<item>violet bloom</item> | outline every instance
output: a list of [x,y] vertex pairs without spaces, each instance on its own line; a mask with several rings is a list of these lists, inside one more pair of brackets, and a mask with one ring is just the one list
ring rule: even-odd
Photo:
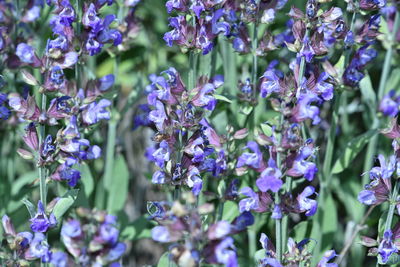
[[98,28],[99,28],[101,23],[101,19],[97,16],[97,11],[95,5],[92,3],[91,2],[89,6],[87,9],[84,13],[82,19],[82,23],[85,27],[90,28],[91,28],[96,32]]
[[304,146],[300,149],[299,153],[293,163],[293,164],[292,168],[287,171],[287,174],[294,177],[299,177],[304,176],[308,181],[312,181],[313,180],[315,175],[318,171],[318,168],[317,168],[315,163],[307,161],[310,157],[312,157],[314,153],[314,149],[312,147],[308,146]]
[[165,164],[165,162],[169,161],[170,157],[170,155],[169,144],[164,140],[159,144],[159,148],[157,150],[156,149],[152,155],[157,166],[161,168],[163,168]]
[[34,57],[35,57],[33,48],[29,45],[25,43],[20,43],[19,45],[18,43],[16,50],[16,54],[21,61],[21,62],[26,63],[33,63],[34,61]]
[[212,111],[215,108],[217,101],[213,95],[216,89],[214,85],[212,83],[208,83],[204,85],[203,85],[199,92],[197,94],[192,100],[193,105],[199,107]]
[[55,66],[51,69],[50,76],[50,81],[55,84],[57,85],[61,85],[64,81],[64,73],[61,67],[59,66]]
[[245,147],[242,149],[249,149],[254,153],[247,152],[243,153],[238,159],[237,166],[235,167],[239,168],[244,166],[248,166],[255,169],[259,169],[263,165],[262,160],[263,160],[261,151],[260,150],[258,144],[254,141],[249,141]]
[[278,192],[281,187],[283,184],[282,180],[280,179],[282,175],[281,171],[277,168],[275,161],[271,158],[270,158],[268,162],[268,167],[261,173],[261,177],[257,179],[256,184],[259,189],[263,192],[268,192],[266,191],[271,190],[273,192]]
[[4,105],[7,103],[8,103],[7,95],[3,93],[0,93],[0,119],[7,120],[11,114],[11,111]]
[[242,213],[246,211],[257,210],[259,207],[259,199],[258,194],[253,191],[250,187],[245,187],[241,189],[240,193],[248,197],[243,199],[239,202],[239,211]]
[[361,191],[358,195],[358,201],[365,205],[377,205],[389,200],[389,199],[391,192],[391,183],[390,179],[374,178],[372,178],[372,180],[369,184],[365,185],[365,189]]
[[[106,256],[107,263],[108,262],[112,262],[117,260],[120,259],[125,252],[126,250],[126,244],[122,243],[123,242],[118,242],[110,249]],[[112,267],[122,266],[120,265],[115,265],[115,263],[113,263],[109,265]]]
[[199,195],[200,191],[201,193],[202,185],[202,180],[200,176],[199,170],[195,167],[194,167],[190,169],[186,182],[189,187],[192,188],[192,191],[195,196]]
[[61,235],[64,239],[66,237],[69,238],[77,238],[81,236],[82,236],[83,231],[79,220],[71,219],[67,221],[64,221],[63,225],[61,229]]
[[215,253],[215,257],[217,261],[217,263],[221,264],[225,264],[225,266],[230,267],[237,267],[238,265],[236,251],[236,249],[234,245],[234,241],[232,237],[226,237],[226,238],[222,240],[216,245],[214,253]]
[[50,263],[56,267],[68,267],[69,265],[68,259],[68,255],[66,253],[59,251],[53,253],[52,252],[51,259]]
[[399,112],[400,101],[400,97],[396,96],[395,94],[395,90],[391,90],[387,95],[385,95],[380,103],[379,107],[379,111],[380,111],[386,116],[392,117],[396,117]]
[[28,250],[26,251],[25,256],[28,259],[33,259],[40,258],[43,263],[49,262],[51,258],[51,252],[48,244],[47,244],[45,235],[42,233],[35,233]]
[[171,236],[169,231],[167,227],[165,226],[155,226],[151,231],[152,238],[153,240],[158,242],[165,243],[171,242]]
[[75,187],[80,179],[81,178],[81,174],[79,171],[64,165],[62,166],[64,166],[60,172],[60,175],[61,179],[67,181],[68,185],[72,187]]
[[390,229],[386,231],[385,230],[383,238],[378,248],[378,252],[382,259],[382,263],[385,264],[393,253],[397,253],[399,251],[398,250],[394,242],[394,239],[392,231]]
[[305,119],[310,119],[312,120],[312,124],[315,125],[319,124],[321,120],[319,116],[320,111],[318,107],[314,105],[311,105],[314,103],[319,104],[321,101],[319,97],[315,94],[311,92],[306,92],[308,93],[304,93],[299,96],[297,105],[294,109],[293,114],[294,112],[294,118],[296,122],[301,122],[307,120]]
[[315,192],[315,188],[311,186],[307,186],[303,191],[302,193],[298,195],[297,199],[299,207],[300,210],[306,212],[305,215],[307,216],[311,216],[315,214],[316,213],[318,204],[317,201],[309,198],[308,197],[313,195]]
[[43,233],[48,231],[48,229],[53,227],[57,225],[57,221],[53,213],[51,213],[49,217],[46,215],[43,204],[39,199],[37,208],[37,212],[34,217],[30,219],[32,231],[37,232]]
[[334,87],[331,83],[327,83],[326,80],[327,80],[331,77],[325,72],[322,72],[318,78],[316,86],[316,90],[321,97],[326,101],[331,100],[333,97],[333,93]]
[[281,89],[279,81],[279,78],[273,70],[267,70],[263,75],[261,78],[263,79],[260,86],[261,93],[260,91],[261,97],[265,98],[273,93],[279,93],[280,89]]
[[218,221],[209,227],[207,231],[207,237],[211,240],[220,239],[228,235],[231,231],[232,226],[229,222],[225,221]]
[[152,121],[155,125],[158,131],[162,132],[164,129],[164,123],[167,119],[166,112],[165,114],[164,104],[160,101],[157,100],[155,104],[156,109],[151,111],[149,114],[149,120]]
[[105,99],[101,99],[98,103],[94,102],[93,102],[86,107],[85,108],[82,114],[82,118],[84,122],[85,123],[91,125],[97,123],[101,120],[109,120],[110,118],[110,113],[106,108],[110,106],[111,104],[110,100]]
[[152,183],[155,184],[164,184],[165,182],[165,173],[161,171],[158,171],[154,172],[154,173],[152,177]]
[[280,206],[279,205],[275,205],[273,211],[271,215],[271,219],[272,218],[276,220],[278,220],[282,219],[283,215],[282,214],[282,210]]
[[96,241],[102,244],[114,245],[117,243],[119,234],[119,230],[116,227],[109,223],[103,223],[99,228],[97,235],[94,238]]
[[103,92],[106,91],[111,88],[114,84],[115,80],[115,76],[113,74],[109,74],[104,76],[99,79],[98,80],[99,86],[99,90]]
[[333,258],[337,256],[336,252],[334,250],[330,250],[325,252],[323,257],[319,262],[316,267],[338,267],[338,264],[334,263],[329,263],[329,261],[333,259]]
[[380,167],[377,166],[372,168],[369,172],[370,177],[373,178],[379,178],[388,179],[392,176],[396,169],[396,157],[393,155],[389,157],[388,161],[386,161],[384,156],[382,155],[378,155],[378,159],[380,164]]

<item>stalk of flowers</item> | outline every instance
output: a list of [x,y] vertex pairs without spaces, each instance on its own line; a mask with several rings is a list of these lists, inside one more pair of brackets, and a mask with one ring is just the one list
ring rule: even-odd
[[183,194],[182,200],[177,200],[172,203],[164,202],[152,202],[149,207],[150,217],[161,225],[152,228],[152,236],[155,241],[166,243],[171,243],[169,250],[171,259],[179,266],[198,266],[205,263],[216,264],[223,264],[226,266],[238,266],[236,250],[232,236],[246,230],[246,228],[254,223],[254,219],[251,213],[247,212],[241,214],[231,222],[220,220],[213,223],[205,223],[208,214],[212,213],[214,208],[212,204],[206,203],[195,208],[196,199],[191,192]]
[[393,264],[398,262],[398,256],[396,257],[398,250],[395,244],[396,239],[398,239],[398,224],[392,228],[393,222],[393,218],[396,208],[399,215],[400,204],[398,195],[400,183],[398,181],[398,177],[400,172],[399,165],[400,167],[399,151],[400,147],[398,141],[400,134],[398,125],[396,121],[392,121],[392,127],[384,131],[383,130],[384,135],[392,139],[393,155],[386,159],[383,155],[378,155],[379,166],[374,167],[369,171],[363,174],[370,176],[370,181],[358,195],[358,200],[365,205],[372,206],[377,206],[387,202],[389,203],[389,209],[387,212],[384,228],[378,229],[378,242],[368,237],[362,237],[362,244],[368,247],[373,247],[379,244],[378,248],[370,249],[368,255],[377,257],[380,264]]
[[135,120],[139,124],[151,126],[157,133],[153,139],[157,145],[148,149],[146,155],[148,159],[156,164],[159,169],[153,175],[152,180],[153,184],[165,184],[180,187],[185,185],[189,187],[196,196],[200,194],[203,182],[200,176],[207,172],[217,177],[225,171],[226,167],[224,153],[221,147],[221,139],[206,119],[206,112],[214,109],[217,101],[213,96],[214,91],[223,84],[223,78],[219,75],[209,80],[204,77],[199,78],[195,88],[191,90],[186,88],[178,73],[173,67],[162,73],[162,76],[150,75],[152,83],[146,87],[148,103],[144,108],[144,115],[137,116]]
[[[307,246],[308,244],[313,242],[313,240],[307,239],[301,240],[300,242],[296,242],[291,238],[288,239],[287,246],[288,250],[283,256],[283,264],[280,263],[275,257],[276,252],[273,244],[266,234],[262,233],[260,238],[260,242],[263,249],[263,254],[258,261],[258,266],[271,266],[275,267],[290,266],[310,266],[313,255]],[[332,267],[338,267],[338,265],[334,263],[328,263],[336,257],[336,254],[334,250],[330,250],[325,252],[322,258],[315,267],[323,267],[327,266]]]
[[92,265],[117,267],[122,265],[120,260],[126,249],[126,245],[119,241],[119,232],[117,224],[117,217],[106,213],[105,211],[92,210],[85,208],[77,208],[74,216],[64,220],[61,230],[61,239],[64,246],[68,253],[60,251],[53,253],[52,264],[57,267],[68,266],[73,263],[83,266],[92,266]]

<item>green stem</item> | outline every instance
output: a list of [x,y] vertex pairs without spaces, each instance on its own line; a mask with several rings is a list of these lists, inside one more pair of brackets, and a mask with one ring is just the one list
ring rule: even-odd
[[[257,102],[257,92],[258,62],[257,52],[258,44],[258,17],[256,14],[256,20],[254,23],[253,27],[252,46],[252,56],[253,54],[252,63],[252,80],[253,88],[252,92],[253,96],[252,98],[254,102],[253,110],[251,112],[248,119],[246,119],[248,124],[249,129],[251,134],[254,134],[255,124],[255,119],[256,121],[255,114],[255,110]],[[257,5],[258,7],[258,3],[256,3]],[[258,12],[258,8],[257,6],[257,10]]]
[[394,41],[395,43],[395,38],[399,28],[400,20],[399,16],[399,12],[397,10],[396,14],[393,30],[389,36],[389,41],[388,39],[389,47],[386,53],[385,58],[384,65],[379,85],[378,96],[378,100],[382,99],[385,92],[385,90],[389,74],[391,67],[391,63],[393,51]]
[[[39,167],[40,187],[40,199],[43,204],[43,205],[46,210],[47,200],[47,195],[46,176],[46,169],[44,166],[40,166],[42,167]],[[43,143],[45,139],[45,126],[46,125],[42,124],[40,125],[39,144],[43,144]],[[42,111],[46,111],[46,104],[47,98],[44,92],[42,95],[41,105]]]
[[251,262],[254,258],[256,251],[256,231],[252,229],[249,229],[248,232],[249,254],[249,258]]
[[397,178],[395,185],[392,195],[388,213],[387,216],[387,218],[385,224],[385,231],[390,230],[392,225],[393,217],[397,202],[398,193],[400,185]]
[[339,110],[341,101],[341,97],[342,93],[340,91],[336,96],[335,102],[334,105],[334,110],[332,114],[332,119],[329,133],[327,146],[326,149],[323,167],[323,172],[324,182],[328,188],[331,181],[331,167],[336,136],[336,129],[338,124],[339,118]]

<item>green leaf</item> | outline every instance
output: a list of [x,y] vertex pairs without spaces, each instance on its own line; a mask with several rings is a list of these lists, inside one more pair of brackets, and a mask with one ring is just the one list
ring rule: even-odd
[[92,193],[94,189],[94,179],[91,173],[89,166],[85,164],[81,164],[78,170],[81,172],[81,180],[84,186],[85,195],[88,199]]
[[35,205],[28,200],[28,199],[25,198],[21,200],[25,205],[26,206],[31,217],[32,218],[34,217],[36,213],[36,209]]
[[229,222],[236,218],[240,213],[239,214],[238,204],[237,206],[236,202],[230,201],[226,201],[224,205],[223,215],[222,216],[222,220],[229,221]]
[[272,134],[272,127],[269,125],[265,123],[262,123],[261,126],[261,128],[263,132],[266,136],[271,136]]
[[345,150],[339,158],[335,163],[332,170],[332,174],[336,174],[341,172],[346,169],[369,141],[372,137],[378,133],[378,131],[373,129],[355,138],[348,143]]
[[177,267],[177,266],[173,261],[169,259],[169,252],[165,252],[160,258],[158,262],[157,267]]
[[38,175],[37,171],[31,171],[33,172],[29,172],[22,175],[15,181],[14,181],[11,189],[11,193],[13,196],[17,195],[24,186],[28,184],[33,182],[38,176]]
[[362,94],[363,102],[367,103],[368,107],[371,109],[375,109],[376,105],[376,94],[373,88],[373,86],[369,75],[367,74],[360,82],[360,89]]
[[232,103],[232,100],[231,100],[226,97],[222,95],[214,94],[215,99],[229,103]]
[[116,159],[114,163],[113,174],[113,180],[108,189],[108,197],[107,208],[108,212],[114,214],[121,210],[124,206],[125,202],[127,198],[129,182],[129,171],[127,165],[123,156],[119,155]]
[[71,189],[73,190],[69,190],[64,196],[60,198],[54,207],[53,212],[58,222],[61,221],[62,217],[67,211],[74,203],[78,195],[79,190],[77,189]]
[[310,237],[311,232],[312,228],[312,223],[309,221],[303,221],[299,223],[293,228],[291,236],[293,236],[294,240],[297,242],[299,242],[304,239]]
[[146,238],[150,238],[151,236],[151,232],[150,228],[152,227],[149,221],[150,220],[147,220],[145,216],[141,216],[133,222],[129,224],[122,230],[121,234],[121,238],[124,240],[136,240]]

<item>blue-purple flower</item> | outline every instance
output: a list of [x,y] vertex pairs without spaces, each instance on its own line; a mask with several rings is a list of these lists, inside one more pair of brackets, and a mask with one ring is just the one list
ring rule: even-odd
[[57,223],[57,221],[53,213],[51,213],[49,217],[46,215],[43,204],[39,199],[37,208],[37,212],[34,217],[30,219],[32,231],[37,232],[43,233],[47,232],[49,228],[55,227]]

